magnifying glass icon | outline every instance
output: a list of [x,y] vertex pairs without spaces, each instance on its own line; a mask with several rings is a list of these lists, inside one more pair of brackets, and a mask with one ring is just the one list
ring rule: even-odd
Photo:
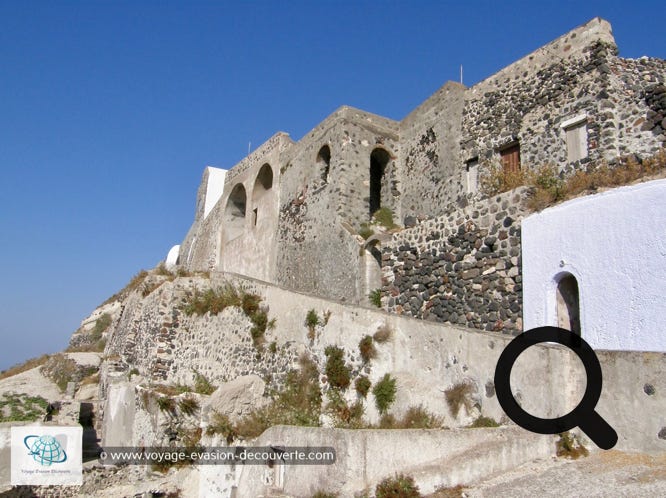
[[[518,425],[533,432],[543,434],[555,434],[565,432],[577,426],[599,447],[607,450],[614,447],[618,439],[617,432],[594,410],[601,394],[602,384],[602,371],[597,356],[587,342],[575,333],[558,327],[545,326],[529,330],[516,337],[505,347],[497,362],[494,378],[495,388],[498,400],[505,413]],[[580,403],[568,414],[554,419],[545,419],[533,416],[521,408],[512,394],[510,384],[510,376],[513,365],[521,353],[530,347],[543,342],[552,342],[561,344],[573,350],[583,363],[587,378],[586,390]]]

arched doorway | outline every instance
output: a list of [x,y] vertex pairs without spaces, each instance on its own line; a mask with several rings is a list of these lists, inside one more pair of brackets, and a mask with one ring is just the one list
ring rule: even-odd
[[565,273],[558,281],[556,293],[558,327],[571,331],[581,336],[580,311],[579,289],[576,277],[569,273]]
[[390,157],[387,151],[381,148],[377,148],[372,151],[370,158],[370,178],[369,201],[369,212],[370,218],[382,205],[382,190],[383,180],[387,164],[389,163]]

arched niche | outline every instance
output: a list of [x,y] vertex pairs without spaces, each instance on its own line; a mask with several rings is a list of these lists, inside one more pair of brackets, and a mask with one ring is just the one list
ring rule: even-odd
[[321,179],[324,183],[328,183],[330,171],[331,155],[330,147],[327,145],[323,145],[320,149],[317,155],[316,163],[320,172]]
[[579,288],[577,280],[573,274],[567,272],[560,275],[557,281],[556,294],[557,318],[557,323],[558,327],[571,331],[581,336],[580,309],[580,303]]
[[255,180],[252,194],[253,216],[252,225],[256,226],[259,221],[265,214],[265,212],[269,207],[266,202],[273,185],[273,171],[271,167],[267,162],[260,169]]
[[224,215],[224,222],[225,242],[234,239],[241,235],[244,229],[246,212],[247,199],[246,190],[242,184],[237,184],[232,190],[227,200]]

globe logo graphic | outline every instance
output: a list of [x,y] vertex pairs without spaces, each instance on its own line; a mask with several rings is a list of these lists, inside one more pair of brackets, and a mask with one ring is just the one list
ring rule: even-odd
[[36,435],[31,435],[24,438],[24,444],[29,451],[34,460],[43,466],[49,466],[56,463],[62,463],[67,460],[67,456],[64,450],[58,441],[53,436],[47,435],[38,436]]

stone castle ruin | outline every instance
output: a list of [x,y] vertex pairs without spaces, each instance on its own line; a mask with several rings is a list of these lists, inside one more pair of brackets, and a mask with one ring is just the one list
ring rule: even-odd
[[[537,326],[556,325],[579,333],[594,347],[603,369],[603,390],[596,409],[619,434],[617,450],[664,455],[666,448],[666,336],[660,331],[665,311],[666,237],[666,167],[666,61],[652,58],[620,59],[608,22],[597,17],[471,87],[449,82],[399,122],[343,105],[296,143],[281,131],[229,170],[206,167],[198,192],[194,223],[182,243],[170,250],[163,266],[141,273],[88,317],[69,343],[78,352],[103,344],[97,392],[70,386],[75,398],[94,408],[95,429],[103,447],[201,446],[330,446],[337,449],[337,462],[330,466],[292,466],[272,461],[265,465],[197,466],[172,470],[167,481],[140,469],[88,468],[82,489],[63,496],[91,496],[95,485],[118,486],[108,496],[131,495],[122,486],[129,482],[150,492],[180,489],[187,496],[311,497],[318,491],[365,497],[381,480],[398,472],[413,475],[422,492],[477,483],[539,459],[552,461],[557,436],[534,434],[512,424],[497,401],[493,376],[499,355],[516,334]],[[586,378],[577,356],[559,345],[541,344],[524,353],[511,375],[511,388],[524,410],[551,419],[573,410],[586,387]],[[636,166],[660,156],[661,168],[635,182],[574,198],[534,212],[535,188],[519,184],[493,190],[493,182],[550,167],[554,184],[609,163],[611,170],[628,155]],[[253,433],[237,428],[286,392],[291,396],[305,385],[309,402]],[[428,429],[385,429],[387,419],[406,420],[408,413],[428,413]],[[196,308],[216,291],[225,292],[226,306]]]
[[[471,87],[449,82],[400,122],[343,106],[296,143],[284,132],[275,135],[229,171],[207,168],[198,194],[195,222],[172,260],[189,269],[232,272],[300,292],[353,304],[365,304],[370,292],[380,288],[382,308],[395,313],[485,330],[496,330],[514,334],[522,330],[521,220],[527,213],[521,204],[525,191],[491,198],[481,194],[480,181],[495,166],[508,171],[535,169],[548,163],[564,176],[602,159],[611,160],[628,153],[644,157],[658,151],[666,142],[664,98],[664,60],[645,58],[635,60],[619,58],[609,23],[597,18],[570,32]],[[358,235],[379,208],[387,209],[404,229],[394,233],[378,232],[365,239]]]

